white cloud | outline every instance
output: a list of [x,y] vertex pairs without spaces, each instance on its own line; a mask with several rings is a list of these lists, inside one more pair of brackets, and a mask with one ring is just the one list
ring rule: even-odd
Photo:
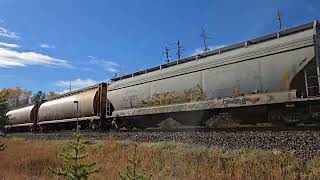
[[116,72],[120,71],[118,70],[119,66],[117,63],[110,61],[103,61],[105,60],[99,62],[103,65],[103,66],[106,71],[115,73]]
[[[86,87],[100,83],[98,81],[90,79],[83,79],[77,78],[79,79],[72,80],[71,83],[71,89],[74,90],[80,89]],[[62,80],[60,81],[56,81],[58,82],[54,83],[55,86],[60,87],[66,89],[59,93],[62,93],[69,92],[70,82],[71,81],[66,81]]]
[[0,42],[0,47],[9,48],[20,48],[21,46],[16,44],[12,44],[8,43]]
[[55,93],[60,95],[63,94],[70,92],[70,90],[69,89],[65,89],[65,90],[55,92]]
[[56,47],[53,45],[51,45],[43,43],[44,44],[40,44],[40,45],[41,48],[52,49]]
[[116,62],[105,60],[99,60],[94,58],[96,57],[91,56],[87,56],[91,59],[90,62],[92,64],[102,66],[105,71],[113,73],[119,72],[119,68],[120,68],[119,64],[116,63]]
[[20,39],[20,37],[14,32],[9,31],[9,30],[2,27],[0,27],[0,36],[1,36],[13,39]]
[[[203,53],[205,51],[203,49],[205,48],[198,48],[196,49],[195,49],[191,55],[191,56]],[[209,46],[208,48],[211,50],[217,49],[227,46],[225,45],[218,45],[216,46]]]
[[49,56],[34,52],[21,52],[14,50],[3,48],[0,47],[0,67],[21,67],[31,65],[36,65],[55,66],[59,66],[71,68],[72,67],[67,61],[55,58]]

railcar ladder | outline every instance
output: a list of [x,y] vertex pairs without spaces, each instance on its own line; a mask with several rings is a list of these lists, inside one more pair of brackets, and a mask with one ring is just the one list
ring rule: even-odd
[[320,79],[319,71],[319,67],[318,67],[312,67],[315,68],[317,69],[317,73],[316,74],[312,73],[314,71],[310,70],[311,67],[309,67],[304,70],[305,83],[306,95],[308,97],[312,97],[319,96],[319,77]]
[[319,45],[319,39],[317,23],[318,22],[314,22],[314,28],[313,26],[314,32],[314,44],[315,56],[315,60],[314,64],[310,64],[310,66],[305,68],[304,71],[305,84],[306,94],[307,97],[311,97],[320,96],[320,68]]
[[306,93],[306,97],[313,97],[320,96],[320,72],[319,63],[320,65],[318,53],[316,51],[316,56],[315,61],[304,69],[305,87]]
[[112,113],[111,110],[111,104],[109,100],[107,98],[106,109],[106,113],[107,117],[112,115],[110,114]]

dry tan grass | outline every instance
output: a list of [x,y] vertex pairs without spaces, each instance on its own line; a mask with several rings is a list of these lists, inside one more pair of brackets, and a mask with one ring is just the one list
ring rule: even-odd
[[[142,161],[141,168],[153,175],[153,179],[317,179],[320,174],[320,160],[313,160],[308,162],[304,162],[297,158],[293,154],[276,151],[246,150],[223,151],[218,149],[188,146],[190,145],[158,143],[156,144],[138,144],[138,155]],[[0,152],[0,179],[54,179],[48,174],[47,167],[62,167],[62,160],[59,156],[66,148],[66,141],[35,141],[19,139],[9,139],[5,140],[8,146],[4,152]],[[92,179],[119,179],[119,172],[124,173],[128,159],[132,156],[134,148],[133,144],[128,142],[107,141],[98,141],[88,146],[89,151],[91,155],[91,161],[97,162],[102,169],[100,173],[94,175]]]

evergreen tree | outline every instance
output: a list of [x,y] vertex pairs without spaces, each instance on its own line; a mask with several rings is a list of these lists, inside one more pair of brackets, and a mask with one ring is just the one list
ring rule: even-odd
[[7,101],[4,97],[0,95],[0,130],[3,130],[5,125],[9,124],[8,123],[8,119],[9,120],[7,115],[6,114],[9,110],[9,106]]
[[49,172],[57,176],[61,176],[71,180],[84,180],[88,179],[88,177],[94,173],[96,173],[101,169],[99,168],[95,168],[96,163],[87,163],[83,162],[84,157],[85,159],[89,155],[85,154],[86,150],[86,145],[82,142],[81,137],[81,135],[79,131],[79,126],[77,123],[77,130],[74,137],[74,142],[72,142],[69,146],[69,151],[68,151],[63,155],[64,157],[64,169],[57,169],[49,168]]
[[137,170],[138,167],[141,162],[141,161],[137,155],[137,146],[135,143],[135,146],[134,153],[132,158],[128,160],[129,164],[126,169],[126,173],[123,175],[122,176],[119,172],[120,178],[122,180],[151,180],[151,175],[147,176],[145,172],[143,171],[142,173],[138,173]]
[[31,97],[31,99],[32,103],[39,102],[45,99],[46,96],[45,93],[41,92],[43,91],[39,91]]
[[[4,126],[8,124],[8,116],[6,114],[9,110],[8,104],[6,99],[2,96],[0,94],[0,131],[4,131]],[[6,145],[2,143],[0,143],[0,151],[3,151],[6,147]]]

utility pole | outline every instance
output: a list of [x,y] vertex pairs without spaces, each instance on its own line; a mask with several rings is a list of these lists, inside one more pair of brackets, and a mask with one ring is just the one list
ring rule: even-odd
[[112,79],[117,77],[118,76],[117,73],[114,73],[114,77],[113,75]]
[[74,101],[74,102],[76,105],[76,116],[77,122],[76,120],[77,124],[77,133],[79,130],[79,121],[78,123],[79,115],[79,102],[78,101]]
[[207,39],[210,37],[208,37],[204,28],[202,28],[202,34],[201,32],[200,36],[203,40],[204,50],[205,51],[211,50],[208,48]]
[[278,27],[279,31],[282,30],[282,15],[279,10],[278,8],[277,13]]
[[180,40],[178,40],[177,43],[177,52],[176,53],[178,60],[181,59],[181,56],[183,52],[183,46],[180,45]]
[[170,55],[169,54],[170,50],[167,45],[166,45],[164,49],[163,55],[165,55],[166,61],[168,64],[170,61]]

